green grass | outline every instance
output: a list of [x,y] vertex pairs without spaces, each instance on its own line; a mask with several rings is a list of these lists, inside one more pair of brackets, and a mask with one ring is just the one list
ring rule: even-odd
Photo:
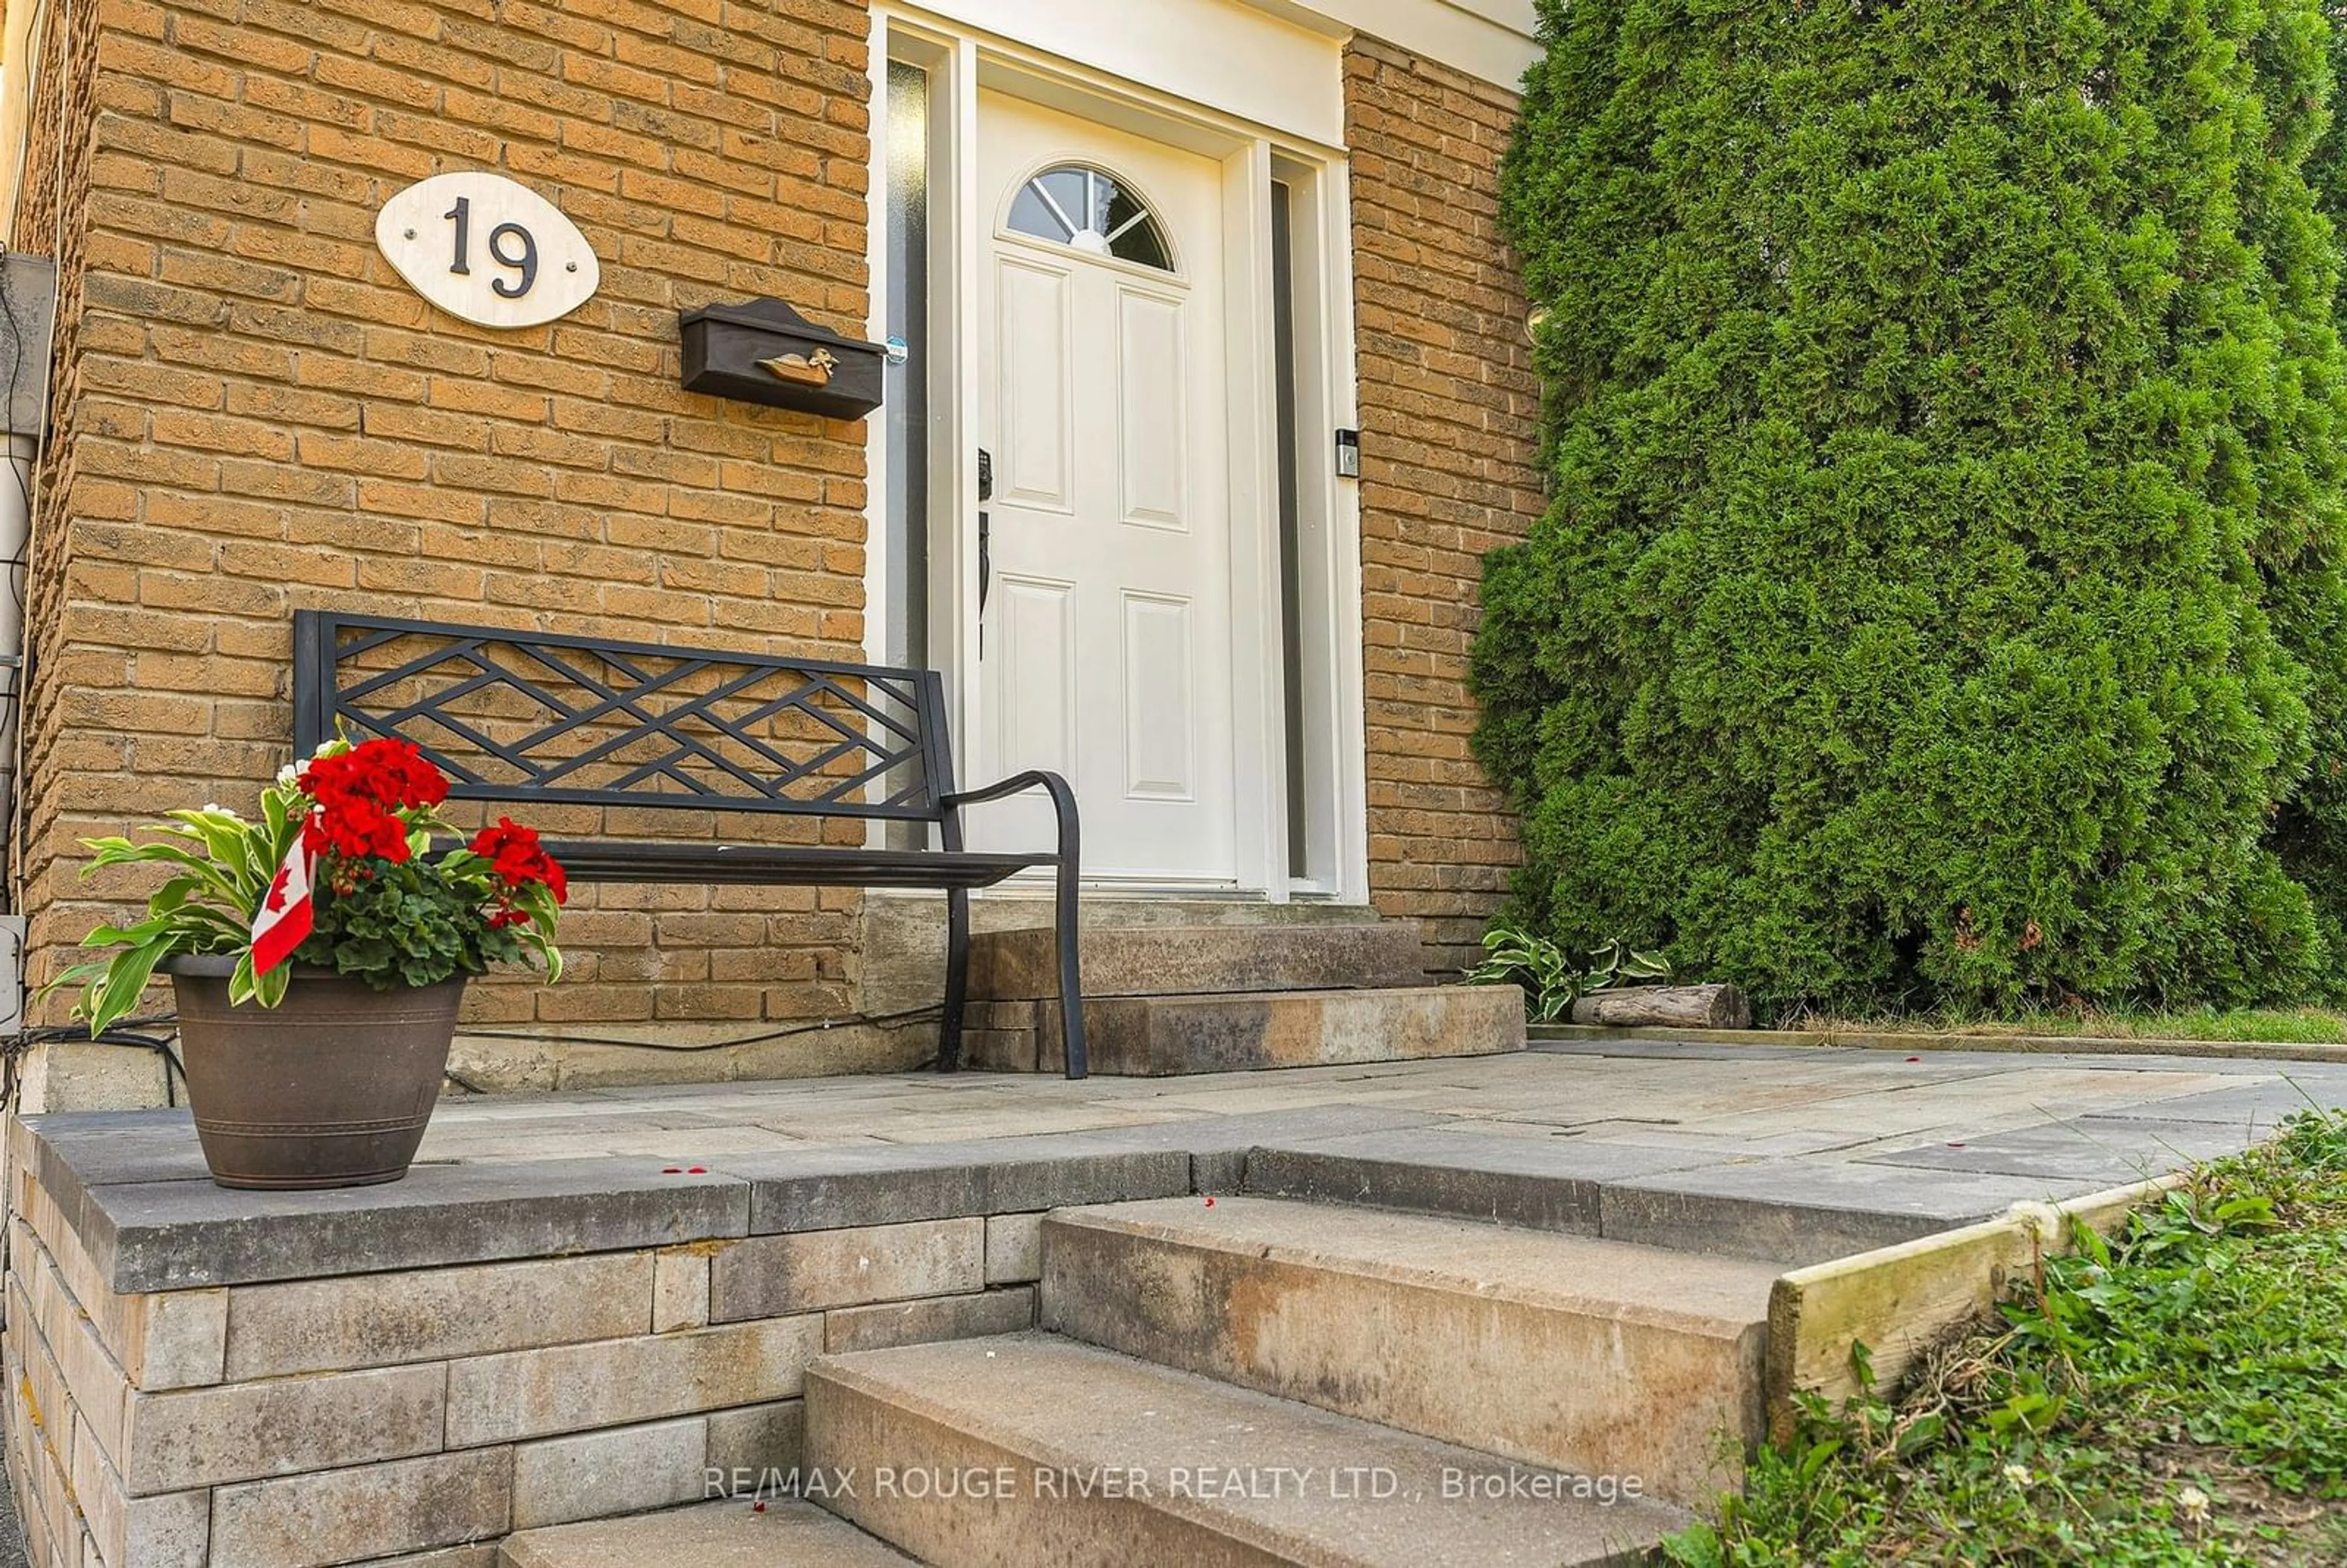
[[1998,1035],[2035,1035],[2214,1041],[2347,1044],[2347,1011],[2307,1006],[2289,1008],[2126,1009],[2081,1007],[2036,1010],[2019,1014],[1992,1014],[1946,1010],[1858,1018],[1798,1012],[1772,1021],[1771,1028],[1844,1033],[1898,1031]]
[[1810,1401],[1790,1446],[1766,1450],[1747,1471],[1746,1492],[1665,1546],[1669,1561],[1693,1568],[1903,1563],[2347,1564],[2347,1115],[2306,1113],[2267,1147],[2204,1169],[2162,1205],[2137,1214],[2114,1248],[2088,1236],[2079,1255],[2053,1259],[2000,1315],[1931,1357],[1895,1399],[1870,1392],[1839,1412]]

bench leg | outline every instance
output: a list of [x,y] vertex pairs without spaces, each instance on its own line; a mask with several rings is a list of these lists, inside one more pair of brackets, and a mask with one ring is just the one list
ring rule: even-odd
[[1067,1079],[1079,1080],[1089,1074],[1080,979],[1079,867],[1072,854],[1063,854],[1059,868],[1055,903],[1057,951]]
[[948,892],[948,922],[946,985],[937,1068],[942,1072],[958,1071],[960,1066],[970,954],[970,920],[969,893],[958,888]]

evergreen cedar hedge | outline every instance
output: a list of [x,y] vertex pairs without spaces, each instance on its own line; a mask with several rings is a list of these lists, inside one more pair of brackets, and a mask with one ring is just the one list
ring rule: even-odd
[[1553,504],[1526,543],[1489,559],[1474,676],[1485,710],[1479,753],[1523,812],[1528,858],[1516,912],[1567,943],[1619,936],[1778,1003],[2014,1002],[2033,997],[2243,1001],[2332,991],[2347,949],[2347,758],[2342,453],[2347,406],[2333,300],[2340,261],[2315,194],[2341,184],[2327,128],[2332,33],[2319,0],[1541,0],[1546,46],[1504,176],[1505,217],[1546,320],[1537,332]]

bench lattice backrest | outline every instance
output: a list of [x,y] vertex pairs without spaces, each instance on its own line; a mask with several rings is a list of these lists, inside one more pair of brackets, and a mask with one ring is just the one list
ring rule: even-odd
[[412,741],[449,775],[455,797],[937,821],[952,785],[939,679],[930,671],[319,611],[300,611],[295,625],[295,744],[302,756],[340,729],[355,740],[387,734]]

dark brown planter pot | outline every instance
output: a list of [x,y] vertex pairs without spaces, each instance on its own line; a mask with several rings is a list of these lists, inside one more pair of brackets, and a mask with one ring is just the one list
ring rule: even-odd
[[220,1186],[253,1189],[314,1189],[388,1183],[405,1175],[437,1102],[466,982],[462,975],[436,986],[383,991],[327,970],[298,966],[282,1003],[274,1009],[229,1002],[230,958],[190,958],[167,961],[177,996],[183,1063],[195,1124],[213,1178]]

